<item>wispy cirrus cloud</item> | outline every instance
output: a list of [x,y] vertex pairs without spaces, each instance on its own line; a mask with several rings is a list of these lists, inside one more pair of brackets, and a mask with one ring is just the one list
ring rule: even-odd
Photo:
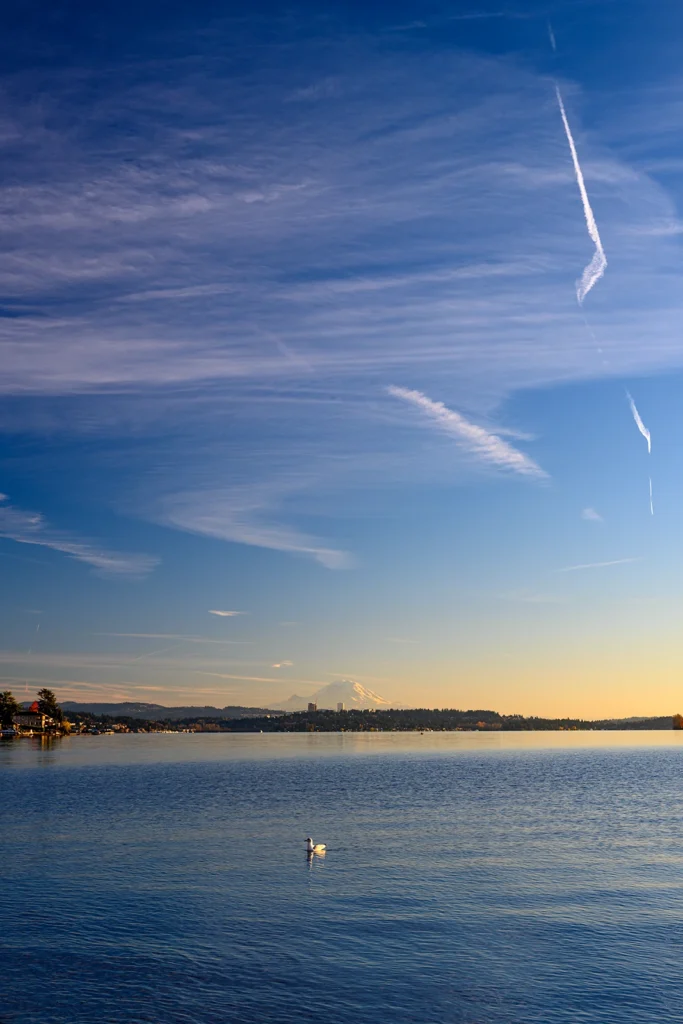
[[547,473],[530,458],[497,435],[467,420],[464,416],[446,407],[442,402],[434,401],[419,391],[393,386],[386,388],[390,395],[413,405],[426,417],[427,421],[434,425],[442,432],[454,438],[461,448],[482,462],[522,475],[540,478],[547,477]]
[[229,645],[236,645],[251,644],[252,641],[207,638],[199,636],[168,633],[146,633],[124,632],[101,632],[93,635],[101,636],[134,638],[137,639],[171,639],[186,643]]
[[[297,378],[296,367],[271,340],[302,351],[315,375],[351,374],[358,365],[388,371],[432,361],[493,381],[499,391],[595,372],[589,352],[577,349],[573,311],[565,300],[565,270],[585,249],[585,235],[567,201],[573,182],[546,77],[521,70],[516,62],[461,52],[451,66],[427,53],[392,52],[384,37],[364,39],[365,60],[343,39],[334,44],[334,78],[303,72],[318,56],[319,39],[299,40],[300,59],[292,63],[276,45],[265,54],[261,76],[224,78],[226,47],[240,53],[248,20],[227,34],[216,26],[185,38],[186,51],[165,62],[163,82],[138,60],[83,72],[81,96],[67,68],[7,88],[6,133],[18,142],[4,156],[8,172],[0,192],[0,228],[8,243],[0,257],[0,285],[15,314],[0,325],[4,392],[85,393],[124,385],[132,390],[218,380],[286,382]],[[637,268],[641,289],[662,287],[656,264],[641,248],[650,228],[675,219],[674,205],[652,179],[592,140],[581,141],[585,180],[619,183],[619,229],[642,234],[622,247],[613,269],[620,293]],[[668,316],[648,320],[650,345],[641,346],[642,324],[616,311],[621,328],[613,359],[614,374],[681,357]],[[82,122],[84,116],[90,130],[58,133],[53,124]],[[107,144],[113,109],[121,127],[114,150]],[[552,348],[539,315],[554,310]],[[154,111],[169,111],[162,131]],[[408,224],[412,244],[398,246]],[[613,207],[602,213],[608,230]]]
[[[276,683],[280,684],[283,682],[282,678],[272,677],[260,677],[222,673],[197,670],[194,674],[205,675],[223,679],[238,680],[253,682]],[[320,686],[325,685],[325,680],[319,680],[293,679],[289,681],[288,685],[311,685]]]
[[[517,60],[459,51],[456,62],[422,48],[409,54],[383,38],[325,41],[325,64],[335,76],[319,75],[320,37],[298,39],[292,49],[263,45],[262,74],[225,76],[226,59],[249,46],[249,18],[226,32],[217,26],[173,36],[161,77],[142,58],[81,69],[50,67],[38,77],[3,79],[6,147],[0,189],[0,286],[8,315],[0,318],[1,392],[13,398],[0,409],[0,427],[137,436],[136,450],[124,472],[133,513],[150,518],[171,486],[179,495],[156,521],[207,536],[303,555],[331,568],[350,563],[331,529],[311,529],[309,509],[325,503],[324,489],[311,483],[296,510],[263,493],[263,482],[332,458],[340,476],[366,458],[377,490],[395,469],[399,444],[381,429],[374,399],[378,380],[418,381],[424,399],[448,380],[449,403],[469,412],[446,430],[470,456],[497,468],[532,477],[545,475],[533,460],[483,427],[503,398],[516,391],[607,374],[631,374],[683,364],[677,323],[683,315],[676,235],[658,230],[677,221],[676,205],[652,176],[592,136],[580,140],[583,171],[606,241],[619,234],[608,276],[594,296],[596,325],[604,323],[606,368],[596,368],[594,348],[581,329],[566,278],[582,261],[587,244],[554,98],[545,75],[525,70]],[[425,470],[409,440],[400,452],[401,471],[414,481]],[[159,466],[158,435],[174,436]],[[667,114],[668,131],[679,130],[675,106]],[[443,477],[443,459],[433,458],[432,477]],[[642,110],[628,131],[648,122]],[[205,471],[199,488],[194,477],[198,462]],[[239,479],[235,495],[221,485]],[[111,122],[120,126],[112,146]]]
[[116,553],[93,543],[76,538],[67,533],[53,528],[40,513],[28,512],[6,503],[6,495],[0,501],[0,536],[22,544],[44,547],[62,553],[75,560],[89,565],[102,574],[134,578],[143,577],[153,570],[160,560],[149,555]]
[[604,520],[602,516],[592,507],[588,507],[583,509],[581,513],[581,517],[583,520],[602,523]]
[[209,610],[209,614],[220,617],[232,617],[239,616],[245,614],[244,612],[235,610],[224,610],[212,609],[214,610]]
[[271,516],[277,505],[278,495],[269,488],[243,487],[224,491],[188,492],[170,497],[165,501],[162,521],[183,530],[236,543],[308,556],[329,569],[345,569],[352,564],[351,556],[345,551],[326,545],[318,539],[287,525],[268,522],[266,517]]

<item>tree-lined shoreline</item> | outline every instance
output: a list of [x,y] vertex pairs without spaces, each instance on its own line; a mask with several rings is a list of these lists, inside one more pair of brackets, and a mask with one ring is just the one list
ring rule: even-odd
[[[488,710],[431,709],[382,709],[316,710],[286,713],[278,712],[252,716],[190,715],[180,718],[160,715],[148,718],[129,715],[110,715],[82,712],[65,714],[53,691],[43,688],[28,708],[18,702],[10,691],[0,692],[0,726],[4,732],[19,736],[40,733],[54,735],[77,734],[179,732],[236,733],[377,732],[473,731],[484,732],[556,731],[683,730],[683,718],[680,714],[637,718],[592,720],[499,714]],[[32,715],[36,722],[41,715],[45,723],[41,728],[30,726]]]
[[27,706],[17,700],[11,691],[0,692],[0,728],[3,734],[31,735],[35,733],[60,735],[68,732],[71,724],[67,720],[54,692],[46,687],[38,691],[36,699]]

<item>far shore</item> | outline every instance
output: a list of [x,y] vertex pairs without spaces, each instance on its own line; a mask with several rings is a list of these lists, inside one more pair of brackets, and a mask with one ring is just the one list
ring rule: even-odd
[[78,714],[61,723],[59,729],[33,730],[3,730],[3,739],[70,736],[105,736],[115,734],[230,733],[272,733],[285,734],[318,733],[443,733],[447,732],[486,733],[553,732],[678,731],[683,730],[683,718],[679,715],[590,721],[570,718],[555,719],[516,715],[502,715],[492,711],[465,711],[449,709],[329,710],[317,709],[303,712],[263,714],[257,717],[225,717],[189,716],[175,720],[163,717],[148,719],[129,716]]

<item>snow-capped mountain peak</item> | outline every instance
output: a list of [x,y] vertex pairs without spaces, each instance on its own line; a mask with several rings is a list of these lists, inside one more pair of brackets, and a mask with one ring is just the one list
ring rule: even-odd
[[338,703],[343,703],[346,709],[359,709],[366,710],[374,708],[389,708],[393,703],[356,681],[346,679],[333,682],[319,689],[306,700],[296,695],[281,703],[270,705],[275,709],[281,709],[290,711],[305,710],[309,702],[316,704],[319,709],[336,709]]

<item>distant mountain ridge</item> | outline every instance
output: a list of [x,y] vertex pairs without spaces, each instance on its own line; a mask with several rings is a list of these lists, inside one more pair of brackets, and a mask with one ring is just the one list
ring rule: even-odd
[[[279,717],[289,712],[306,711],[309,702],[316,703],[320,710],[336,710],[337,703],[344,703],[346,710],[413,711],[417,714],[429,709],[411,709],[403,705],[389,701],[353,680],[340,680],[323,687],[307,698],[294,695],[286,701],[268,708],[239,706],[227,706],[221,709],[213,706],[177,706],[171,707],[149,702],[122,702],[114,703],[65,701],[61,704],[66,713],[104,715],[114,718],[134,718],[142,720],[175,721],[186,719],[215,719],[234,720]],[[582,723],[596,728],[671,729],[671,715],[661,716],[632,716],[625,718],[596,720]],[[522,716],[501,716],[489,711],[467,712],[472,717],[502,719],[508,729],[515,719],[524,720]],[[527,720],[533,727],[539,719],[531,718]],[[28,707],[31,701],[22,701],[22,706]]]
[[361,710],[398,708],[403,707],[388,700],[356,681],[346,679],[330,683],[316,691],[307,698],[294,694],[286,701],[273,703],[271,707],[276,710],[291,711],[307,710],[308,703],[315,703],[319,709],[336,709],[338,703],[343,703],[346,710],[356,709]]
[[62,703],[63,711],[73,713],[127,717],[156,720],[177,720],[189,718],[209,718],[236,719],[265,716],[271,713],[269,709],[261,707],[227,706],[221,709],[211,706],[187,706],[167,707],[160,704],[141,702],[97,703],[67,701]]

